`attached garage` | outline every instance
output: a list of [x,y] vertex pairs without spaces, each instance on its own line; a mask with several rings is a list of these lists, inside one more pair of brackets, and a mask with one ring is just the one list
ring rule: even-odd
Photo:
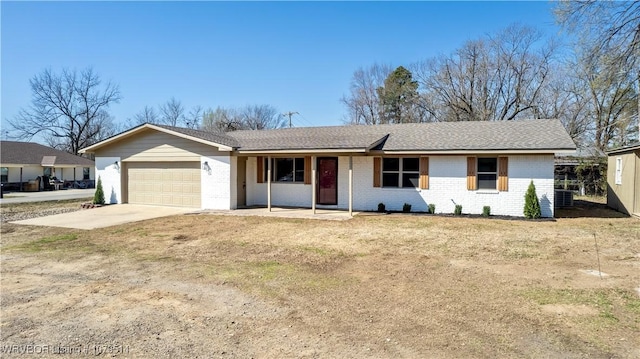
[[230,155],[234,148],[229,139],[216,134],[194,130],[161,125],[144,124],[87,148],[82,151],[95,154],[96,174],[101,180],[107,203],[128,203],[142,205],[175,206],[203,209],[230,209],[235,203],[236,180],[232,177],[234,162]]
[[128,202],[134,204],[141,204],[188,207],[201,208],[201,177],[200,162],[127,162],[125,166],[127,173],[127,192]]

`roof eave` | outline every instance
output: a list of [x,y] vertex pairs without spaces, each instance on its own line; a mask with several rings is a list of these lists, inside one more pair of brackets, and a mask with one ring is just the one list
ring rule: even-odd
[[507,154],[548,154],[571,153],[575,152],[575,148],[549,148],[547,149],[443,149],[406,150],[389,150],[371,151],[372,153],[389,154],[399,155],[402,154],[441,154],[445,155],[456,154],[473,154],[484,153]]
[[282,154],[293,153],[297,154],[310,153],[308,154],[315,153],[363,153],[368,152],[366,148],[337,149],[336,149],[327,148],[325,149],[274,149],[250,150],[246,150],[238,149],[236,152],[239,154],[257,154],[255,155],[264,154],[266,155],[271,154]]
[[606,151],[605,150],[605,154],[609,155],[622,153],[629,152],[637,150],[640,150],[640,144],[636,145],[634,145],[630,146],[622,147]]

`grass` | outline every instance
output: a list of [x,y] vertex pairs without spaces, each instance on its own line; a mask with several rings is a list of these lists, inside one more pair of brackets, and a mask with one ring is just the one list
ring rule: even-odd
[[556,289],[546,288],[544,289],[536,289],[526,290],[523,294],[524,296],[533,300],[540,305],[559,304],[582,305],[590,305],[599,308],[607,308],[611,306],[611,303],[606,292],[599,290]]
[[78,239],[78,235],[74,233],[70,233],[68,234],[64,234],[45,237],[29,242],[7,248],[9,250],[13,249],[18,250],[24,250],[29,252],[52,251],[59,249],[61,244],[63,245],[71,241],[75,241]]
[[[3,231],[3,250],[17,255],[26,254],[30,262],[63,261],[74,263],[89,255],[106,257],[112,267],[100,268],[116,274],[121,267],[154,269],[132,276],[153,277],[156,282],[172,279],[190,285],[229,286],[291,312],[293,322],[275,318],[267,324],[271,327],[294,325],[298,319],[304,324],[300,330],[316,338],[328,333],[351,344],[371,346],[398,333],[402,333],[402,344],[408,351],[377,352],[397,356],[440,350],[436,356],[487,357],[517,357],[531,350],[544,357],[563,356],[567,351],[577,357],[632,357],[619,340],[625,336],[630,350],[640,344],[628,334],[640,332],[640,298],[635,291],[640,222],[630,218],[566,218],[543,222],[477,218],[426,216],[364,216],[345,221],[327,223],[315,220],[201,215],[158,219],[93,231],[75,231],[37,227],[7,227],[16,230]],[[597,233],[603,270],[616,276],[603,280],[578,272],[594,266],[593,233]],[[593,311],[581,316],[568,316],[540,311],[546,305],[586,306]],[[551,338],[548,344],[529,339],[534,332],[536,338]],[[554,353],[535,352],[540,348],[558,348]],[[257,335],[246,340],[261,340]]]

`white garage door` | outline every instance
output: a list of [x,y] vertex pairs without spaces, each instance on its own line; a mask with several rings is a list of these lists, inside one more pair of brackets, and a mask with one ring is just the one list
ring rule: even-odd
[[200,162],[127,162],[127,170],[128,202],[134,204],[144,204],[191,207],[201,208],[201,193]]

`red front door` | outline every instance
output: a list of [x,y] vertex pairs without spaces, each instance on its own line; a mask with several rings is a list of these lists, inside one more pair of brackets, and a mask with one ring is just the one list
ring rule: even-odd
[[338,157],[330,157],[326,158],[318,158],[318,174],[317,197],[317,203],[324,205],[337,205],[337,181],[338,161]]

